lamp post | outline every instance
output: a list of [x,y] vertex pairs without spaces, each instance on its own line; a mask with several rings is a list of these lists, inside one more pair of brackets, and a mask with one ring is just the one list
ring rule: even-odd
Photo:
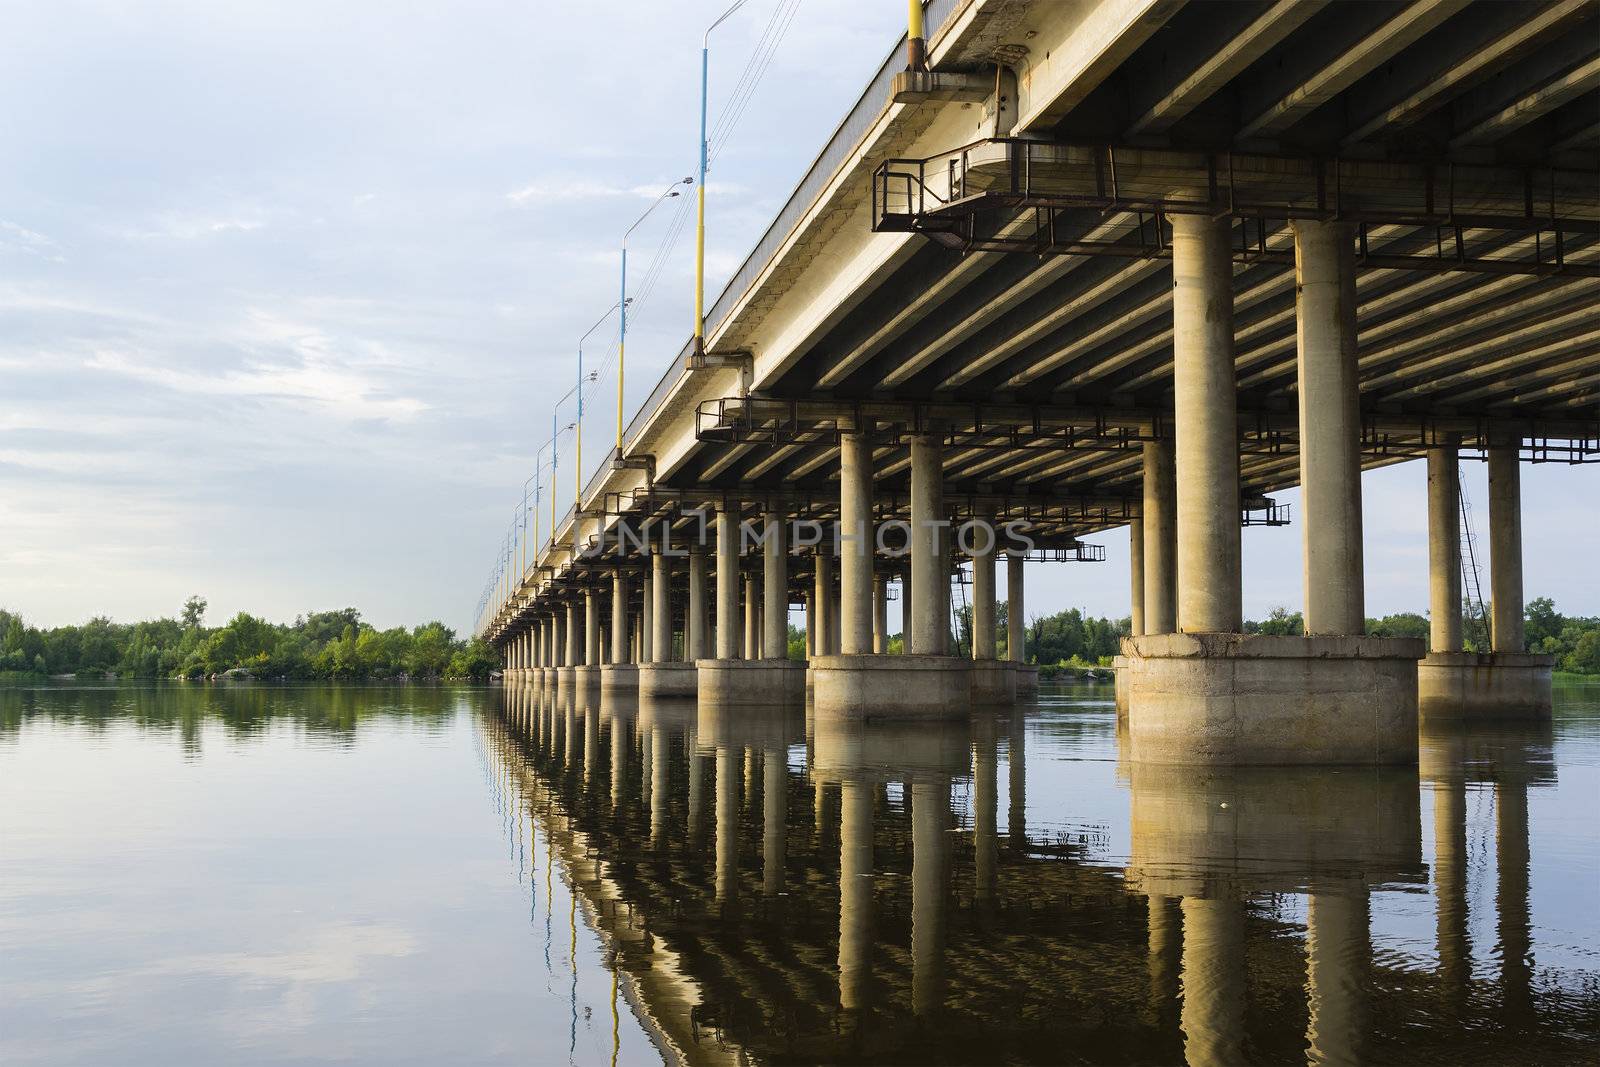
[[693,177],[685,177],[666,189],[625,232],[621,244],[621,279],[618,363],[616,401],[617,410],[616,439],[617,454],[620,459],[623,445],[624,411],[625,342],[627,325],[627,307],[630,301],[627,292],[627,268],[628,240],[632,233],[665,199],[678,197],[679,193],[677,186],[693,184]]
[[704,288],[706,176],[708,161],[707,126],[708,100],[709,40],[711,32],[743,6],[746,0],[737,0],[707,28],[703,37],[698,162],[698,191],[696,242],[695,318],[694,349],[696,355],[704,354]]
[[578,372],[575,390],[577,397],[577,414],[575,424],[575,446],[574,481],[575,489],[574,508],[581,506],[582,474],[582,448],[583,386],[585,380],[583,368],[583,344],[606,320],[612,313],[622,307],[621,300],[605,312],[581,337],[578,344],[577,362]]

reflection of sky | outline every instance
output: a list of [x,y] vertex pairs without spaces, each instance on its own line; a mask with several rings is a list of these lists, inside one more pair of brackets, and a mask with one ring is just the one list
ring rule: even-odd
[[[506,825],[485,810],[486,774],[470,717],[462,714],[443,728],[389,718],[363,721],[352,745],[336,745],[282,718],[259,735],[239,741],[210,720],[202,727],[201,758],[186,758],[176,731],[144,731],[122,722],[91,739],[84,727],[29,720],[0,752],[0,810],[5,811],[0,879],[0,1059],[7,1063],[235,1063],[340,1060],[390,1063],[567,1062],[569,1007],[567,897],[556,877],[554,979],[545,974],[542,925],[530,927],[525,823],[520,864]],[[578,1063],[610,1059],[610,981],[580,911]],[[654,1057],[623,1007],[623,1062],[650,1062]],[[541,917],[545,907],[542,876],[533,890]]]

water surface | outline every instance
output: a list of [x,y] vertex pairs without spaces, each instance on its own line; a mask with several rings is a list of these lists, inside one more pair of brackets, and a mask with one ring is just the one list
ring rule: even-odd
[[1560,685],[1555,723],[1542,728],[1425,729],[1418,769],[1260,770],[1210,774],[1120,764],[1109,687],[1057,686],[1015,713],[909,727],[762,709],[721,710],[513,688],[48,687],[0,690],[0,1063],[29,1063],[1006,1063],[1591,1062],[1600,1057],[1600,842],[1592,821],[1600,793],[1600,685]]

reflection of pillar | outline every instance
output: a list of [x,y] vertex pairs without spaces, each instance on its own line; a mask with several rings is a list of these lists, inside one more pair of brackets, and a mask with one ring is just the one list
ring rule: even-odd
[[1183,992],[1181,1019],[1187,1063],[1193,1067],[1231,1067],[1243,1062],[1242,1048],[1245,996],[1243,957],[1244,913],[1242,902],[1230,898],[1214,899],[1187,897],[1182,900],[1183,932],[1181,984]]
[[776,896],[782,892],[785,876],[786,852],[786,833],[787,769],[784,749],[771,746],[763,755],[764,782],[763,791],[763,891],[766,896]]
[[948,781],[918,781],[912,785],[912,908],[913,1012],[918,1015],[928,1015],[942,1007],[944,998],[945,907],[950,815],[950,787]]
[[823,840],[827,822],[827,787],[820,777],[815,777],[813,781],[813,821],[814,837],[819,842]]
[[1471,947],[1467,919],[1466,880],[1466,798],[1464,782],[1459,777],[1436,780],[1433,787],[1435,852],[1433,866],[1436,914],[1436,934],[1441,988],[1449,1011],[1464,1010],[1471,967]]
[[1142,490],[1143,574],[1144,632],[1148,634],[1172,633],[1176,630],[1177,608],[1177,554],[1176,493],[1173,442],[1170,437],[1144,442],[1142,454],[1143,469]]
[[619,810],[624,798],[628,745],[626,721],[613,714],[611,725],[611,742],[610,747],[611,757],[610,780],[612,810]]
[[860,1009],[868,1002],[870,989],[874,886],[873,881],[873,789],[869,783],[846,782],[841,785],[840,907],[839,967],[840,983],[840,1007],[846,1010]]
[[1487,449],[1489,484],[1489,518],[1491,570],[1491,649],[1497,653],[1521,653],[1525,651],[1522,561],[1520,475],[1518,464],[1520,441],[1507,445],[1496,445]]
[[987,717],[974,723],[973,762],[973,780],[975,877],[974,896],[980,907],[993,904],[996,886],[998,839],[997,825],[998,815],[997,746],[993,717]]
[[651,735],[650,820],[650,839],[653,847],[659,848],[664,844],[666,827],[668,775],[670,750],[665,726],[658,722],[652,726]]
[[1459,495],[1459,458],[1455,440],[1450,440],[1440,447],[1430,448],[1427,453],[1427,488],[1429,535],[1430,601],[1430,650],[1438,652],[1458,652],[1463,650],[1462,629],[1461,563]]
[[1149,990],[1151,1011],[1158,1022],[1165,1016],[1170,1006],[1176,1003],[1182,934],[1182,928],[1179,916],[1170,897],[1153,894],[1148,897],[1148,969],[1150,984]]
[[576,716],[575,697],[572,692],[567,692],[563,702],[564,761],[568,769],[575,769],[580,751]]
[[1497,847],[1497,911],[1503,1006],[1509,1017],[1532,1020],[1531,973],[1532,969],[1529,897],[1529,833],[1526,782],[1501,779],[1495,784]]
[[1013,713],[1009,721],[1008,757],[1008,845],[1013,852],[1024,852],[1027,848],[1025,807],[1026,799],[1025,721],[1020,714]]
[[739,797],[738,776],[740,772],[741,756],[740,750],[721,744],[716,750],[716,774],[715,787],[716,807],[715,892],[717,901],[725,902],[733,900],[738,894],[738,851]]
[[583,778],[586,786],[598,786],[598,769],[599,727],[597,710],[592,703],[583,708],[584,732],[584,740],[583,757],[584,761]]
[[699,842],[704,821],[704,785],[709,757],[700,754],[695,750],[694,739],[690,738],[687,746],[691,753],[689,760],[688,815],[688,838],[692,845]]
[[1238,632],[1242,625],[1239,459],[1233,327],[1232,264],[1229,242],[1231,222],[1204,215],[1172,215],[1172,289],[1175,414],[1174,427],[1178,547],[1178,629],[1185,632]]
[[753,748],[746,748],[744,752],[742,802],[742,807],[747,808],[751,807],[757,802],[759,785],[759,770],[761,758],[761,753]]
[[1342,1065],[1363,1063],[1370,965],[1369,902],[1367,886],[1358,879],[1351,879],[1349,884],[1314,890],[1309,897],[1307,946],[1308,960],[1308,1063]]

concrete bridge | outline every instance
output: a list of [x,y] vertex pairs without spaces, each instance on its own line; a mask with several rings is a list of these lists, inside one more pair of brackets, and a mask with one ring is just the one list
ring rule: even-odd
[[[1523,647],[1519,469],[1522,462],[1593,460],[1600,446],[1600,3],[1422,0],[1400,3],[933,0],[922,11],[924,35],[897,46],[709,312],[704,340],[687,344],[569,509],[526,551],[506,554],[482,610],[481,632],[503,649],[512,677],[725,704],[787,703],[881,715],[928,715],[1010,700],[1034,682],[1021,660],[1026,564],[1097,557],[1085,535],[1128,529],[1133,627],[1119,674],[1133,760],[1154,763],[1416,762],[1418,715],[1547,714],[1550,662]],[[1364,637],[1361,470],[1415,459],[1427,462],[1432,638],[1428,642]],[[1242,636],[1240,526],[1289,521],[1271,492],[1301,488],[1305,637]],[[1491,650],[1466,654],[1461,633],[1460,458],[1489,463]],[[951,575],[970,568],[972,655],[952,654]],[[1011,630],[1001,659],[994,626],[998,561],[1004,560]],[[807,610],[807,661],[787,658],[787,617],[796,602]],[[888,655],[888,599],[902,591],[904,651]]]

